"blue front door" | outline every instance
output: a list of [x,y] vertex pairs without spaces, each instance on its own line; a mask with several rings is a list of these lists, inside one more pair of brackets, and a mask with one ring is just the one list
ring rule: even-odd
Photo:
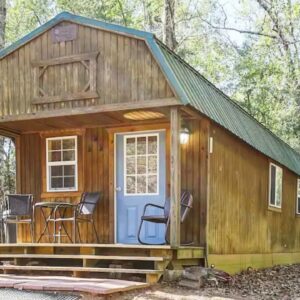
[[[117,134],[116,139],[116,181],[117,243],[138,244],[137,235],[138,229],[145,204],[150,203],[163,205],[166,197],[166,168],[165,131],[159,131],[155,132],[143,132],[124,134]],[[141,240],[151,244],[164,243],[164,225],[144,222],[141,234]],[[157,208],[147,210],[147,214],[161,214],[164,212]]]

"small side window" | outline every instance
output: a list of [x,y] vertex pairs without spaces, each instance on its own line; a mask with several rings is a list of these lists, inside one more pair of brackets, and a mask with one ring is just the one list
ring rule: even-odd
[[297,182],[297,192],[296,207],[296,213],[299,214],[300,214],[300,179],[298,179]]
[[283,172],[282,168],[272,163],[270,164],[269,175],[269,206],[279,208],[281,208],[282,202],[282,184]]
[[50,192],[73,191],[77,191],[77,136],[69,136],[65,137],[61,137],[49,138],[46,140],[47,148],[46,160],[47,166],[47,191]]

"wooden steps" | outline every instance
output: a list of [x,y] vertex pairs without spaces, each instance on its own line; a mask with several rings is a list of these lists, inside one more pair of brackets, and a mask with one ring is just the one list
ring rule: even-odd
[[[113,268],[108,268],[86,267],[70,267],[62,266],[64,267],[54,266],[21,266],[22,271],[45,271],[66,272],[86,272],[107,273],[115,273],[136,274],[161,274],[162,272],[163,271],[148,269],[135,269]],[[20,266],[8,265],[2,265],[1,267],[0,265],[0,270],[20,270]]]
[[169,266],[173,269],[182,268],[183,265],[199,265],[201,257],[203,259],[203,248],[197,247],[181,247],[177,249],[173,249],[169,246],[128,245],[108,244],[4,244],[0,246],[0,259],[3,263],[0,267],[0,271],[6,274],[26,274],[28,273],[37,275],[57,273],[62,274],[70,274],[75,277],[83,275],[90,278],[107,278],[107,277],[120,279],[135,280],[139,277],[149,283],[154,283],[158,281],[164,272]]
[[106,260],[119,261],[123,260],[128,261],[163,261],[169,257],[156,257],[134,256],[121,256],[89,255],[70,255],[48,254],[0,254],[0,260],[4,258],[22,258],[27,259],[31,258],[36,259],[65,259],[84,260],[82,259],[89,260]]

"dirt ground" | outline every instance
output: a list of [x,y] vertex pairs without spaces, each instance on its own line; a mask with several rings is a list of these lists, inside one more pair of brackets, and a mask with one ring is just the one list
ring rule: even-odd
[[[240,299],[255,300],[261,299],[272,300],[279,299],[283,300],[296,299],[300,300],[300,263],[293,265],[281,266],[260,270],[251,270],[237,274],[233,277],[231,283],[219,283],[217,287],[214,282],[208,282],[205,287],[198,290],[187,289],[179,286],[178,283],[163,283],[155,285],[150,288],[111,296],[106,299],[116,300],[114,299],[123,300],[203,300]],[[105,299],[100,297],[86,296],[82,299],[87,300]]]

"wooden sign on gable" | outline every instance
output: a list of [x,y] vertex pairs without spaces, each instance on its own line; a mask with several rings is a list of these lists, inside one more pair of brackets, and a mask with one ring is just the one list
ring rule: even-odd
[[77,26],[74,24],[69,24],[71,25],[66,25],[62,26],[62,25],[54,27],[52,30],[52,39],[53,43],[63,42],[75,40],[77,37]]

